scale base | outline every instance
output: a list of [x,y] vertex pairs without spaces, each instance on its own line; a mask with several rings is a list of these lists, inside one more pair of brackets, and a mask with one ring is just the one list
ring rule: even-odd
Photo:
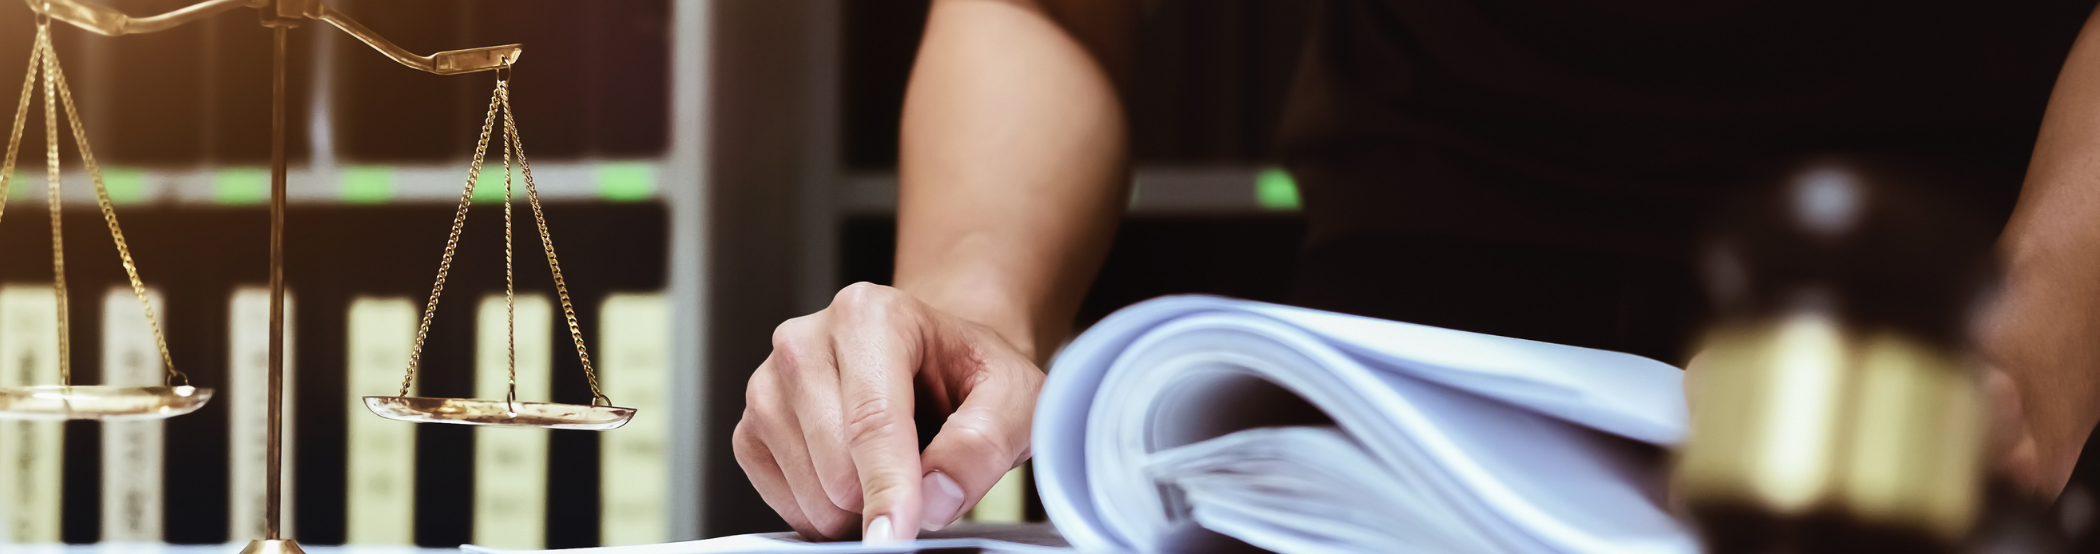
[[305,554],[294,540],[253,540],[242,550],[240,554]]

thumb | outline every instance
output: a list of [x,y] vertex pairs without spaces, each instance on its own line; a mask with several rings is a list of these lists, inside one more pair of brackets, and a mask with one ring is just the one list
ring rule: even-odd
[[1030,427],[1037,393],[1041,387],[1042,373],[1030,366],[1013,371],[997,372],[973,388],[921,455],[921,463],[926,472],[920,483],[924,507],[921,513],[923,530],[938,530],[957,520],[972,507],[1007,473],[1029,456]]
[[2024,440],[2028,440],[2024,412],[2017,384],[2007,373],[1996,367],[1986,367],[1983,374],[1983,382],[1989,417],[1988,426],[1989,452],[2000,454],[2011,452]]
[[1983,379],[1986,398],[1989,405],[1988,452],[1995,458],[1994,465],[1999,474],[2009,479],[2021,490],[2046,498],[2050,497],[2042,474],[2036,442],[2027,426],[2017,382],[1999,367],[1987,367]]

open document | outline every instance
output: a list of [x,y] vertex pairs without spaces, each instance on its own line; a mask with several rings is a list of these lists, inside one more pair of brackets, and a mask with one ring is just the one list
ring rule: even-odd
[[919,540],[876,545],[857,542],[809,542],[790,532],[748,534],[693,541],[640,545],[569,549],[550,551],[506,550],[467,545],[460,549],[466,554],[526,554],[536,552],[558,552],[564,554],[918,554],[923,553],[1020,554],[1059,554],[1072,552],[1050,526],[1039,524],[994,524],[965,522],[941,531],[920,533]]
[[747,535],[686,543],[576,550],[580,554],[691,554],[725,552],[1063,552],[1064,540],[1081,552],[1209,552],[1220,535],[1283,554],[1349,552],[1662,554],[1697,552],[1696,540],[1663,507],[1664,451],[1683,439],[1688,423],[1680,369],[1632,355],[1230,299],[1184,296],[1152,300],[1120,311],[1092,327],[1057,356],[1040,400],[1033,433],[1037,485],[1059,537],[1045,542],[985,535],[968,540],[969,528],[956,528],[907,544],[804,543],[787,534]]
[[1063,535],[1082,551],[1164,551],[1188,523],[1280,553],[1346,552],[1672,553],[1697,551],[1695,539],[1665,510],[1663,449],[1682,440],[1687,424],[1680,370],[1660,362],[1625,354],[1213,297],[1168,297],[1129,307],[1096,325],[1059,354],[1038,407],[1034,440],[1038,484],[1048,512]]

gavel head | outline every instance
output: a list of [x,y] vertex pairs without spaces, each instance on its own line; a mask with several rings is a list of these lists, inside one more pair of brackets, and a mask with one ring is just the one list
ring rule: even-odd
[[1674,486],[1714,552],[1815,551],[1952,551],[1971,532],[1983,497],[1985,406],[1966,349],[1966,322],[1994,281],[1990,229],[1960,204],[1940,195],[1944,176],[1934,174],[1929,164],[1859,156],[1810,159],[1741,193],[1720,211],[1699,260],[1716,316],[1703,336],[1687,377],[1693,428],[1675,466]]
[[1921,162],[1856,156],[1817,158],[1792,168],[1768,185],[1749,187],[1719,210],[1700,260],[1719,325],[1768,320],[1805,312],[1821,313],[1850,330],[1895,332],[1945,348],[1959,348],[1965,343],[1968,315],[1996,279],[1990,244],[1996,233],[1979,215],[1943,192],[1953,187]]

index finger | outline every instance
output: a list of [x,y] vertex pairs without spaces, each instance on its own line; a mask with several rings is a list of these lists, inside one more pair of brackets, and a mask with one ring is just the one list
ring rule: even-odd
[[891,291],[873,287],[850,287],[843,294],[862,296],[842,304],[854,307],[843,311],[834,351],[839,365],[840,398],[847,444],[862,487],[864,540],[878,542],[912,539],[919,528],[922,508],[920,496],[921,468],[914,417],[914,392],[912,384],[920,363],[919,331],[907,304],[913,301]]

